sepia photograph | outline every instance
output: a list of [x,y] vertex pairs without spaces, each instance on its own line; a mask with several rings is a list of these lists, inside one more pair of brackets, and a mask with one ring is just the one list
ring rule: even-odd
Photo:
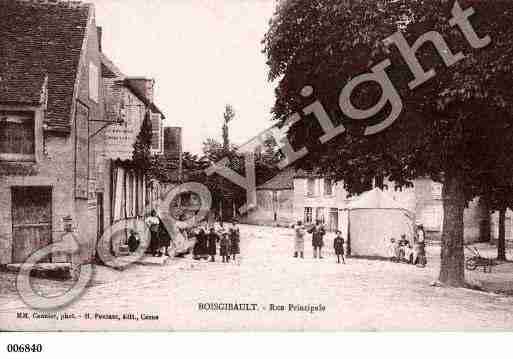
[[[0,0],[0,332],[475,332],[513,331],[513,0]],[[37,353],[45,350],[37,345],[13,342],[1,349],[9,353]]]

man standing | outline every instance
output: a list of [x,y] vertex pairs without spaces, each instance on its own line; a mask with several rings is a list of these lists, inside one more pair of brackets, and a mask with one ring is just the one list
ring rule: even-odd
[[301,221],[298,221],[296,225],[294,226],[295,236],[295,250],[294,257],[298,259],[298,253],[302,259],[303,257],[304,259],[304,241],[305,229]]
[[312,233],[312,243],[314,254],[313,253],[314,258],[317,258],[317,252],[318,254],[319,259],[323,259],[322,254],[322,248],[324,245],[323,238],[326,232],[321,222],[322,221],[317,220],[316,225],[309,230],[309,233]]

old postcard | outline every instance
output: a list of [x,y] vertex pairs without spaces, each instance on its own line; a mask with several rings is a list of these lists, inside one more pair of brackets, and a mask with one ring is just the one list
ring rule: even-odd
[[[380,331],[513,330],[513,214],[513,2],[504,0],[86,0],[0,0],[0,331]],[[11,353],[25,349],[12,344]]]

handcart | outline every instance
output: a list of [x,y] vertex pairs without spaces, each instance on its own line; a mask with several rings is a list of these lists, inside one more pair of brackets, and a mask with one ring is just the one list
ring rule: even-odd
[[467,250],[468,250],[474,254],[470,257],[466,258],[465,263],[465,268],[470,271],[474,271],[479,267],[483,267],[483,271],[490,273],[492,272],[492,267],[497,265],[497,263],[494,259],[490,258],[482,257],[480,253],[476,247],[470,247],[466,246]]

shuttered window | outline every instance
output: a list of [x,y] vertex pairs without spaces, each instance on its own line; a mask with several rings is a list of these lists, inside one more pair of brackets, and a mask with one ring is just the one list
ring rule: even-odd
[[310,197],[314,197],[316,194],[315,186],[316,182],[315,179],[310,178],[308,179],[307,180],[307,196]]
[[320,221],[321,223],[325,223],[325,208],[323,207],[320,207],[316,208],[316,221]]
[[0,112],[0,160],[15,161],[35,161],[35,132],[34,117],[33,113],[24,113],[19,112],[15,113],[10,113]]
[[312,223],[313,219],[313,209],[310,207],[305,207],[304,216],[304,223],[307,224]]
[[324,179],[324,195],[327,196],[332,196],[333,194],[333,182],[329,179]]
[[152,135],[151,148],[154,154],[161,154],[162,152],[162,123],[160,114],[151,114]]

